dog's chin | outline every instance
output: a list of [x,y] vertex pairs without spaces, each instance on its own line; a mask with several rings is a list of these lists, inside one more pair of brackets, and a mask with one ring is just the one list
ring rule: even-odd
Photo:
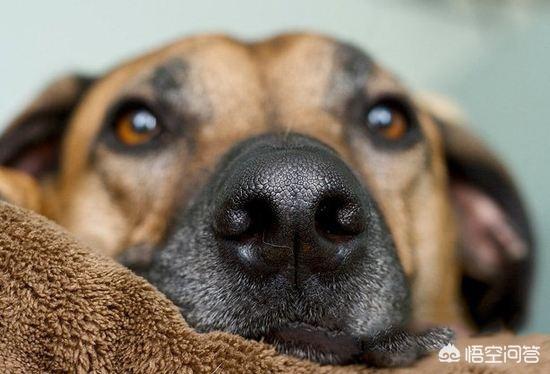
[[323,364],[343,364],[355,362],[361,353],[361,344],[359,339],[341,331],[337,331],[322,327],[310,325],[305,323],[297,322],[273,330],[262,336],[262,340],[274,346],[281,353],[294,356],[302,359],[306,359]]

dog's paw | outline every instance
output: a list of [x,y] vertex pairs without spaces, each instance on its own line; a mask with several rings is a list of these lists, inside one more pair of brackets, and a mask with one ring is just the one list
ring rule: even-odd
[[431,328],[419,333],[414,333],[406,330],[396,329],[389,329],[383,330],[372,337],[362,341],[363,359],[370,365],[380,367],[387,367],[406,366],[411,364],[419,358],[431,352],[437,351],[454,340],[455,336],[454,331],[449,328],[443,327]]

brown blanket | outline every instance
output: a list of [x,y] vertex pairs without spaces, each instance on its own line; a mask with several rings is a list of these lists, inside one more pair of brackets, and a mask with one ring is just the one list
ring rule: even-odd
[[[278,354],[270,346],[223,333],[198,334],[187,325],[174,305],[148,283],[112,260],[93,253],[80,244],[61,228],[44,218],[23,209],[0,202],[0,373],[65,372],[126,373],[156,373],[289,372],[293,373],[352,372],[375,372],[364,366],[324,367]],[[418,362],[413,368],[423,373],[509,373],[532,372],[550,373],[550,336],[537,335],[522,337],[501,335],[458,342],[460,348],[467,344],[502,345],[515,344],[540,346],[540,362],[536,364],[456,364],[440,363],[435,355]],[[386,372],[411,372],[410,368],[390,370]]]

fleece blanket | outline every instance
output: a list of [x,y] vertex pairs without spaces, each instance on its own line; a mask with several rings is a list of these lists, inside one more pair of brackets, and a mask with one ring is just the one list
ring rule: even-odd
[[335,367],[319,365],[279,354],[266,344],[219,332],[199,334],[187,325],[175,306],[151,285],[111,259],[93,253],[60,227],[44,218],[27,210],[2,202],[0,206],[0,373],[188,373],[262,373],[406,373],[416,371],[423,373],[550,373],[550,336],[538,335],[524,336],[500,335],[457,341],[457,347],[462,350],[468,345],[522,345],[540,347],[539,362],[535,364],[526,362],[501,364],[481,363],[440,363],[436,354],[418,361],[412,368],[388,369],[376,369],[360,365]]

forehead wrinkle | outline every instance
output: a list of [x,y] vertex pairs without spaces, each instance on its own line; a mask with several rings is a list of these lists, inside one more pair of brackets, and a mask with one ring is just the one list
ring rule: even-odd
[[339,105],[343,105],[345,101],[357,96],[365,96],[367,87],[368,77],[376,71],[374,61],[362,51],[356,47],[347,43],[337,42],[335,46],[332,58],[333,60],[333,68],[330,74],[330,79],[325,90],[325,105],[329,108]]
[[314,112],[322,110],[323,92],[332,62],[330,58],[335,42],[328,38],[309,34],[288,34],[253,45],[253,51],[260,67],[262,82],[266,95],[266,108],[269,115],[270,128],[286,134],[305,126]]
[[172,104],[178,99],[173,96],[178,94],[183,84],[182,80],[184,80],[187,74],[188,64],[178,57],[173,57],[166,62],[156,67],[147,82],[151,86],[156,97],[160,101],[165,101]]
[[247,138],[266,131],[269,122],[267,105],[269,101],[265,98],[267,92],[266,85],[261,77],[261,65],[255,55],[252,45],[231,43],[226,45],[197,52],[193,58],[193,70],[197,73],[195,82],[208,98],[210,105],[210,117],[198,125],[197,140],[200,149],[194,156],[205,164],[213,165],[230,147]]

